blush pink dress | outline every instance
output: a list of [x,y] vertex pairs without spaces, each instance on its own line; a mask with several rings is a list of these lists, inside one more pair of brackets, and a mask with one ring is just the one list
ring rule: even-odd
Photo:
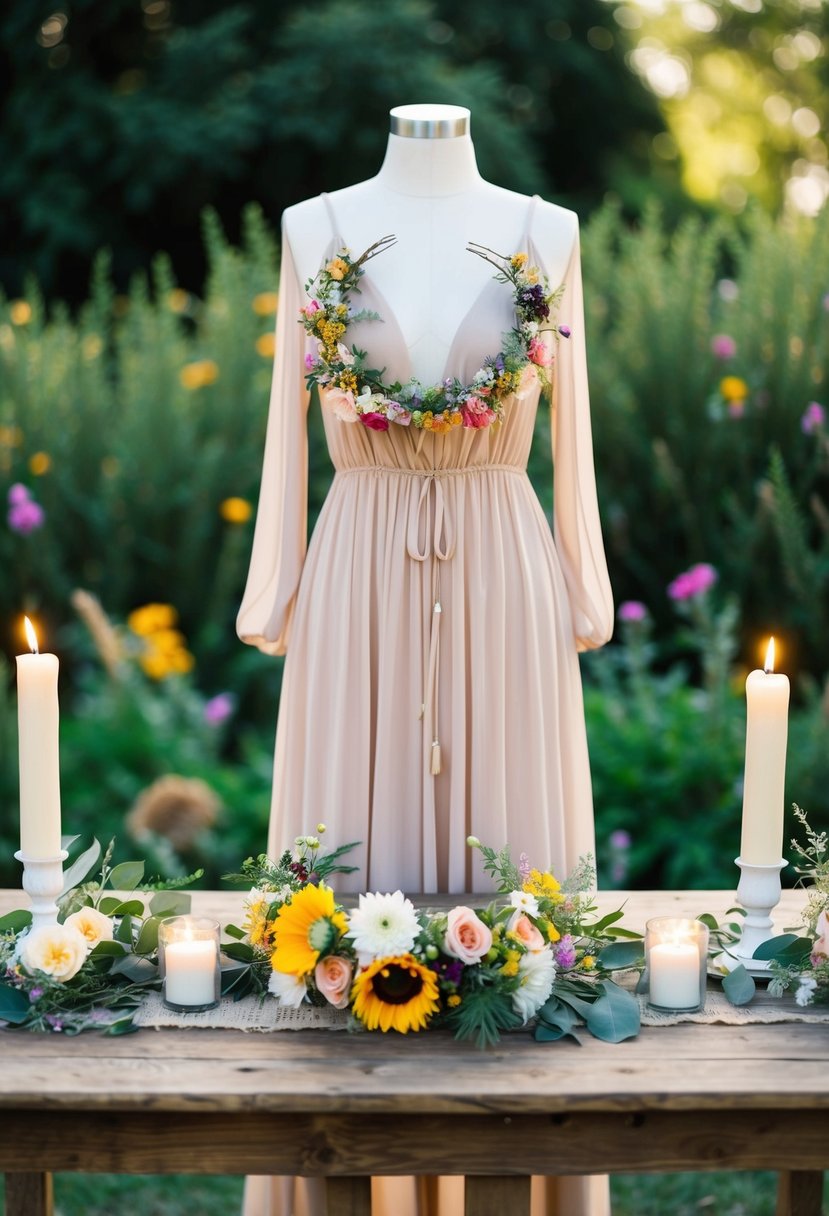
[[[443,436],[393,424],[383,433],[342,421],[322,402],[325,435],[335,474],[307,549],[306,333],[296,318],[305,299],[286,239],[283,245],[276,351],[261,490],[248,581],[237,624],[240,638],[272,654],[286,654],[277,731],[269,851],[273,856],[324,821],[326,846],[359,840],[353,859],[360,870],[337,884],[340,890],[459,892],[491,889],[467,835],[499,848],[504,844],[563,877],[582,855],[594,852],[593,806],[577,650],[601,646],[612,632],[613,608],[597,505],[589,410],[579,249],[575,239],[557,320],[573,332],[557,343],[551,434],[554,460],[554,523],[552,531],[526,473],[539,399],[539,385],[507,400],[504,422],[482,430],[458,428]],[[473,301],[452,342],[444,373],[467,384],[515,322],[512,288],[493,279]],[[382,319],[350,325],[346,341],[366,351],[387,384],[413,376],[408,350],[392,309],[371,281],[371,261],[352,307],[374,309]],[[246,1211],[252,1216],[290,1216],[318,1210],[312,1192],[293,1198],[292,1180],[250,1183]],[[545,269],[532,235],[533,199],[514,248]],[[324,195],[332,230],[319,264],[348,244]],[[582,1203],[574,1193],[562,1212],[599,1216],[607,1199]],[[384,1205],[390,1216],[406,1216],[399,1197]],[[488,245],[487,233],[469,232],[469,239]],[[552,1196],[540,1211],[558,1211]]]

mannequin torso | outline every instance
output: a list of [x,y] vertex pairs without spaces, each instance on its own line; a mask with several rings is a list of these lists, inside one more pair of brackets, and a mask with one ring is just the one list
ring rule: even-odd
[[[413,375],[425,385],[436,383],[443,377],[449,350],[456,332],[493,273],[492,267],[465,249],[470,240],[507,255],[523,249],[531,199],[483,181],[478,171],[468,129],[468,110],[443,106],[400,107],[393,112],[393,129],[378,176],[330,195],[339,234],[355,257],[385,234],[394,233],[397,244],[369,263],[368,274],[392,309],[410,354]],[[288,209],[283,224],[302,286],[317,273],[333,233],[323,198],[310,199]],[[539,199],[533,215],[533,240],[538,256],[553,287],[563,278],[578,234],[575,214]],[[463,134],[435,138],[394,133],[394,115],[415,112],[427,131],[438,132],[444,128],[439,120],[449,112],[460,117],[454,129],[464,128]]]

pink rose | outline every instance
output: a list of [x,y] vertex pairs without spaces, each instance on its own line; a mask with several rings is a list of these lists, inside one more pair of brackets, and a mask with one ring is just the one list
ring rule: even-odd
[[537,951],[543,949],[546,945],[544,937],[527,915],[517,910],[510,919],[508,927],[530,951]]
[[359,417],[355,405],[355,399],[352,392],[333,387],[327,390],[325,394],[325,402],[332,410],[336,417],[345,422],[357,422]]
[[461,409],[464,427],[484,428],[497,418],[495,413],[481,397],[473,395],[466,399],[462,404]]
[[317,989],[332,1006],[338,1009],[347,1008],[353,975],[353,964],[347,959],[333,954],[321,959],[316,966],[314,976]]
[[466,964],[476,964],[492,947],[492,932],[469,907],[459,906],[448,913],[446,931],[443,948],[446,953]]
[[313,317],[316,312],[320,311],[320,305],[316,299],[312,299],[304,306],[299,310],[308,318]]
[[389,428],[389,420],[382,414],[375,412],[368,412],[360,415],[360,420],[364,425],[370,429],[378,431],[387,431]]
[[829,920],[826,909],[820,913],[817,921],[816,928],[817,937],[812,948],[812,955],[815,956],[829,957]]
[[539,366],[549,366],[552,362],[552,354],[541,337],[536,336],[531,339],[529,344],[527,353],[530,360],[535,364]]

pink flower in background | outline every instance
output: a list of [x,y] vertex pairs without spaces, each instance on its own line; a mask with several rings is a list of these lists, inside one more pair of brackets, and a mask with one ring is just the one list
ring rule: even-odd
[[309,351],[305,356],[304,360],[306,371],[312,371],[315,366],[317,361]]
[[645,604],[639,601],[626,601],[619,605],[617,614],[620,621],[627,622],[640,622],[646,618],[649,613]]
[[727,408],[729,416],[733,419],[737,419],[742,418],[745,412],[746,406],[745,400],[732,400],[727,403]]
[[717,582],[718,574],[714,567],[708,563],[698,563],[675,578],[669,585],[667,591],[670,598],[676,601],[683,601],[703,595]]
[[205,721],[211,725],[219,725],[228,719],[234,712],[236,703],[235,697],[231,694],[226,692],[215,695],[204,704],[203,714]]
[[42,527],[45,521],[45,513],[43,509],[37,502],[33,500],[27,487],[20,483],[16,483],[9,488],[8,495],[9,509],[7,515],[7,522],[11,530],[21,535],[26,535]]
[[542,338],[535,336],[530,341],[527,352],[528,358],[535,364],[539,366],[549,366],[552,361],[552,354],[547,347]]
[[811,434],[824,426],[826,415],[824,407],[818,402],[813,401],[809,403],[801,418],[801,428],[804,433]]
[[712,352],[716,358],[725,361],[733,358],[737,350],[737,346],[735,341],[731,336],[724,334],[717,334],[712,337],[711,342],[711,348]]
[[30,501],[30,492],[26,486],[21,483],[15,483],[8,489],[8,501],[10,505],[16,505]]

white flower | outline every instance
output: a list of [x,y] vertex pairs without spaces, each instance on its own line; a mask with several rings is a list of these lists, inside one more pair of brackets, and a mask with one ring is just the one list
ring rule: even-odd
[[807,976],[802,976],[799,981],[799,986],[795,994],[795,1001],[799,1006],[804,1007],[811,1004],[814,994],[818,986],[817,982],[813,977]]
[[513,891],[510,895],[510,902],[511,906],[518,909],[532,917],[537,917],[539,914],[539,908],[537,898],[528,892],[520,891]]
[[513,994],[513,1007],[525,1023],[529,1020],[549,998],[555,978],[556,966],[552,952],[548,947],[541,951],[524,953],[519,963],[519,987]]
[[375,959],[403,954],[411,951],[420,928],[415,908],[399,889],[392,894],[360,894],[359,907],[350,913],[348,930],[346,936],[353,940],[361,966],[366,966]]
[[[337,350],[340,361],[346,366],[352,366],[355,361],[355,355],[343,344],[338,342]],[[325,350],[324,346],[321,346],[321,353]],[[319,831],[319,826],[317,830]]]
[[268,986],[269,992],[276,997],[281,1005],[293,1008],[298,1008],[304,1000],[307,994],[307,987],[304,979],[289,974],[274,971],[271,975]]
[[29,971],[41,971],[61,982],[69,980],[79,971],[87,956],[88,946],[86,938],[76,929],[70,926],[56,924],[42,926],[33,929],[22,939],[19,955],[21,963]]
[[88,944],[90,950],[101,941],[112,941],[114,934],[112,919],[92,907],[85,907],[66,918],[64,924],[75,929],[82,934]]

